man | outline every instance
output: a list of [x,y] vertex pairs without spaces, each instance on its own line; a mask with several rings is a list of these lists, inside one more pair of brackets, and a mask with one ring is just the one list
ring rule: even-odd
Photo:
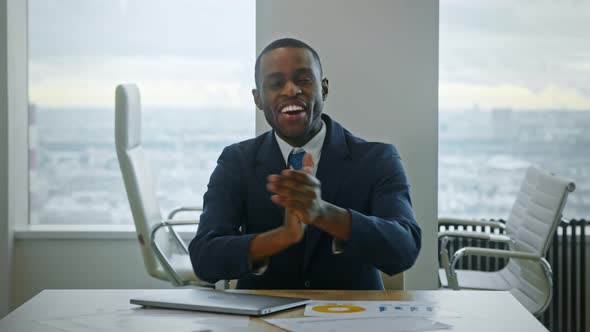
[[409,188],[399,155],[393,146],[381,143],[370,143],[354,136],[322,112],[328,92],[328,80],[324,78],[319,57],[310,46],[298,40],[287,38],[274,41],[263,50],[257,59],[255,69],[256,88],[252,91],[256,104],[273,130],[254,138],[225,148],[212,175],[204,199],[204,208],[197,233],[189,247],[193,268],[199,278],[212,282],[222,279],[238,279],[237,288],[261,289],[384,289],[379,270],[391,275],[406,270],[414,263],[420,248],[421,232],[411,207]]

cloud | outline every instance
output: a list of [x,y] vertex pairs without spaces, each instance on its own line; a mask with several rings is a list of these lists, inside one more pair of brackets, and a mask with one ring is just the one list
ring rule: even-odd
[[151,107],[191,107],[243,108],[252,105],[250,91],[253,86],[253,71],[255,51],[255,2],[251,0],[242,1],[224,0],[108,0],[29,0],[29,93],[31,102],[47,107],[113,107],[115,85],[125,82],[134,82],[140,86],[144,105]]
[[78,58],[59,57],[51,61],[41,61],[30,63],[30,99],[32,103],[47,107],[113,107],[114,99],[114,91],[117,84],[135,82],[140,88],[143,104],[147,107],[210,108],[246,108],[254,104],[250,92],[253,86],[253,62],[247,61],[193,58],[189,57],[120,57],[96,58],[92,57]]
[[561,86],[549,85],[538,91],[534,91],[526,87],[507,84],[497,85],[486,85],[451,83],[446,83],[442,82],[439,87],[439,108],[444,111],[447,110],[460,110],[473,107],[474,105],[483,106],[486,108],[508,108],[525,110],[538,109],[559,109],[582,110],[590,110],[590,96],[581,94],[577,90],[565,88]]
[[255,52],[255,0],[165,0],[83,0],[29,0],[29,36],[30,54],[33,59],[60,56],[175,56],[234,57],[236,53],[249,54]]
[[[590,1],[528,1],[524,0],[468,1],[458,1],[448,0],[440,3],[440,54],[439,71],[441,95],[440,100],[441,107],[471,107],[474,103],[486,107],[518,100],[518,105],[537,105],[544,108],[576,107],[586,105],[590,84],[590,47],[587,42],[590,38]],[[464,101],[448,99],[457,94],[446,94],[441,91],[455,91],[460,85]],[[505,91],[507,86],[515,87],[509,94]],[[464,95],[465,91],[472,91],[475,95]],[[548,104],[539,105],[541,99]],[[554,94],[565,93],[562,97]],[[494,97],[493,91],[500,93]],[[505,104],[516,108],[520,106]],[[550,98],[548,92],[553,91]]]

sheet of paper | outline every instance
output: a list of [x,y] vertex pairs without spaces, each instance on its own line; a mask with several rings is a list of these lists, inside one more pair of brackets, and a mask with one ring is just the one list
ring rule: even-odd
[[351,332],[355,331],[388,332],[404,332],[425,331],[442,330],[451,329],[450,325],[437,322],[427,318],[421,317],[395,317],[350,318],[314,317],[305,317],[301,318],[271,319],[264,319],[269,323],[289,331],[300,332],[314,331],[317,332]]
[[399,317],[403,316],[418,317],[457,317],[457,314],[439,308],[435,303],[400,301],[313,301],[306,305],[304,316],[317,317],[340,317],[344,318],[377,317]]
[[70,332],[126,331],[133,332],[162,331],[184,331],[188,332],[201,331],[238,330],[243,327],[247,327],[249,323],[249,317],[245,316],[218,314],[178,310],[168,310],[145,308],[128,309],[66,317],[61,317],[48,320],[39,321],[39,323]]

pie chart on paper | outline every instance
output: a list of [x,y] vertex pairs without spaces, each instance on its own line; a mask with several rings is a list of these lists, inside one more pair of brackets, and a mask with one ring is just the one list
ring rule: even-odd
[[326,305],[322,305],[314,306],[310,309],[317,312],[331,314],[344,314],[360,312],[367,310],[360,306],[355,305],[339,304],[328,304]]

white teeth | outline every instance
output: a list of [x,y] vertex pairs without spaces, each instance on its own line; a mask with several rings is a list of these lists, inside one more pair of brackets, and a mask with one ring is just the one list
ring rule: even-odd
[[298,111],[303,111],[303,107],[295,105],[291,105],[284,107],[281,111],[281,113],[284,113]]

